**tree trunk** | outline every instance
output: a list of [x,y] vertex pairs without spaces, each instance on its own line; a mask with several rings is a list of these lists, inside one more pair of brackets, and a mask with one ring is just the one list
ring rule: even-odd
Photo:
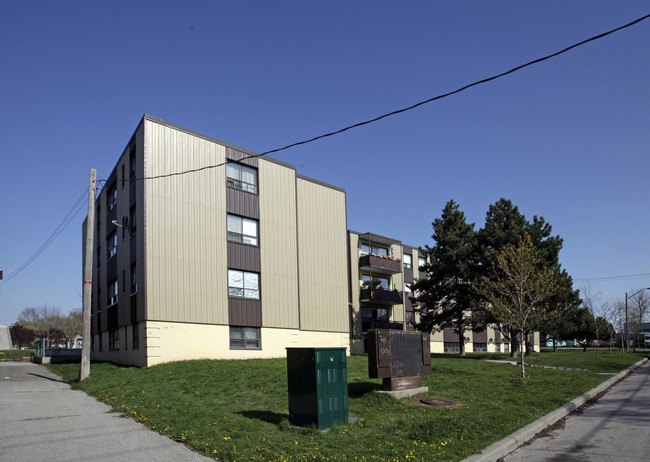
[[459,332],[463,332],[463,334],[459,333],[458,332],[459,348],[459,356],[464,357],[466,356],[465,350],[464,331],[464,326],[461,325],[457,326]]
[[516,333],[511,331],[511,346],[510,357],[515,357],[517,351],[517,347],[518,343],[516,337]]
[[557,345],[557,341],[554,337],[553,342],[553,352],[556,352]]
[[526,378],[525,373],[525,364],[524,360],[525,354],[525,350],[522,346],[522,348],[520,348],[521,354],[521,369],[522,379],[524,379]]

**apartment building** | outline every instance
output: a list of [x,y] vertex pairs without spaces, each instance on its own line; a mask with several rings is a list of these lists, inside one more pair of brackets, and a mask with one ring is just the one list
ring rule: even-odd
[[[413,294],[410,287],[415,280],[426,277],[426,273],[418,270],[425,262],[425,255],[416,248],[403,244],[400,240],[371,233],[361,233],[348,230],[348,260],[350,279],[349,293],[350,313],[350,350],[352,354],[362,355],[367,353],[367,331],[372,328],[412,330],[417,319],[410,298]],[[464,337],[467,352],[509,352],[510,345],[508,333],[502,331],[498,324],[490,324],[480,331],[466,330]],[[436,332],[431,333],[431,353],[458,353],[460,349],[458,335],[449,327]],[[538,348],[539,340],[538,336],[530,339]]]
[[414,328],[414,317],[410,299],[410,286],[414,280],[414,270],[417,277],[419,255],[417,249],[403,245],[399,240],[372,233],[362,233],[348,230],[348,260],[350,279],[349,290],[351,347],[351,353],[359,355],[367,353],[367,331],[372,328],[410,330]]
[[170,361],[197,358],[241,358],[285,356],[285,347],[307,346],[349,347],[346,199],[345,190],[298,174],[293,166],[267,157],[257,157],[249,151],[149,116],[144,116],[97,198],[92,308],[92,359],[144,366]]
[[[344,347],[354,355],[367,354],[367,329],[376,328],[412,330],[416,320],[410,300],[412,282],[427,275],[419,271],[425,256],[416,248],[382,235],[347,231],[345,190],[298,174],[293,166],[155,118],[145,114],[96,199],[91,320],[92,359],[142,366],[187,359],[234,359],[285,356],[285,347]],[[482,332],[465,332],[467,351],[506,352],[509,345],[497,326],[489,326]],[[458,352],[458,337],[450,328],[431,334],[431,352]]]

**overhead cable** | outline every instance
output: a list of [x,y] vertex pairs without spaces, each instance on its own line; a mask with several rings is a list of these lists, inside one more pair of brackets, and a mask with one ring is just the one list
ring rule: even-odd
[[[307,144],[321,139],[339,134],[355,128],[370,124],[386,118],[412,110],[428,103],[448,97],[464,91],[468,89],[503,77],[525,68],[542,62],[558,56],[578,47],[607,36],[637,24],[649,18],[650,18],[650,13],[624,25],[605,32],[569,46],[561,50],[518,66],[506,71],[466,85],[455,90],[419,102],[410,106],[387,113],[362,122],[356,123],[337,130],[308,139],[290,144],[283,147],[270,150],[257,154],[252,154],[244,157],[239,160],[245,160],[259,157],[289,149],[298,146]],[[193,173],[224,166],[227,162],[226,162],[183,171],[140,178],[135,178],[135,180],[150,180],[170,177]]]
[[63,231],[67,226],[84,207],[88,194],[88,189],[86,188],[82,194],[51,234],[49,235],[41,246],[22,264],[17,268],[8,274],[0,284],[4,284],[16,276],[26,268],[44,252]]

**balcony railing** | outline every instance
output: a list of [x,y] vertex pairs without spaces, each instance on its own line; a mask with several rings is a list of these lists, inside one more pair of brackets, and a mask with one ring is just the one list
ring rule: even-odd
[[386,256],[368,255],[362,255],[359,260],[359,264],[360,268],[370,268],[377,271],[390,274],[399,273],[402,271],[402,264],[400,260],[391,258]]
[[390,305],[403,304],[403,299],[402,292],[395,290],[388,290],[380,288],[378,289],[362,288],[360,291],[360,301],[367,303],[372,303]]
[[403,323],[397,322],[392,322],[385,320],[372,319],[368,320],[362,320],[362,330],[364,333],[371,329],[380,329],[399,330],[403,330]]

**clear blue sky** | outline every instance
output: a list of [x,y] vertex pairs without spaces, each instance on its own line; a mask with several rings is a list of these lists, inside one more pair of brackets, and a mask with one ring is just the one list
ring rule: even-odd
[[[99,179],[107,177],[144,112],[259,153],[413,104],[546,55],[650,13],[647,1],[422,1],[418,2],[354,1],[193,1],[31,2],[6,0],[0,3],[0,264],[7,277],[38,249],[87,187],[90,167],[97,167]],[[579,285],[587,283],[606,300],[624,298],[624,292],[650,286],[650,217],[648,211],[650,155],[650,20],[486,85],[346,133],[275,155],[278,159],[296,165],[298,172],[347,189],[349,229],[395,237],[410,245],[431,245],[432,223],[448,200],[454,198],[471,221],[482,227],[488,206],[502,197],[512,200],[528,218],[542,214],[564,240],[561,262]],[[44,253],[19,275],[0,285],[0,324],[11,325],[23,308],[50,304],[67,311],[81,305],[81,226],[85,209]],[[593,280],[640,274],[644,277]]]

